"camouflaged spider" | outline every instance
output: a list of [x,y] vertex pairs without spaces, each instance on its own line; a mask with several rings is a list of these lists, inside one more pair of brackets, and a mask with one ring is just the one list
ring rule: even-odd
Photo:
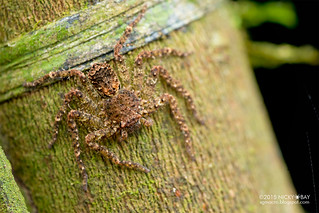
[[[32,88],[37,87],[47,82],[47,81],[76,76],[84,87],[88,90],[88,94],[92,94],[97,91],[103,101],[97,103],[83,93],[78,89],[72,89],[65,95],[64,102],[61,107],[55,118],[53,140],[48,144],[51,149],[57,138],[59,124],[63,115],[66,113],[70,103],[74,96],[78,98],[81,104],[85,104],[92,109],[93,114],[78,110],[69,110],[67,117],[68,126],[72,137],[75,156],[83,178],[83,189],[87,192],[87,180],[88,176],[84,165],[80,157],[81,152],[80,148],[78,130],[76,121],[90,123],[95,130],[87,135],[85,139],[86,144],[89,148],[99,152],[105,157],[111,160],[113,163],[148,173],[149,169],[137,163],[121,160],[113,153],[104,146],[97,143],[100,139],[112,137],[114,135],[120,135],[120,140],[125,140],[130,132],[137,129],[142,125],[148,126],[152,126],[152,121],[145,118],[168,103],[174,118],[177,122],[185,138],[185,142],[186,150],[189,156],[194,160],[191,141],[190,132],[184,118],[179,109],[176,100],[172,95],[165,93],[151,101],[141,100],[134,91],[121,87],[119,79],[109,64],[105,63],[94,63],[86,77],[81,71],[73,69],[55,72],[51,72],[45,75],[41,78],[32,82],[28,82],[24,84],[25,87]],[[150,78],[154,85],[158,77],[162,77],[167,83],[184,97],[198,122],[203,123],[197,114],[193,100],[190,95],[183,87],[181,83],[171,77],[167,70],[160,66],[154,66],[151,70]],[[124,33],[114,48],[114,52],[115,62],[127,69],[123,57],[119,53],[128,37],[131,33],[134,27],[144,15],[146,8],[144,8],[138,16],[132,23],[128,25]],[[149,51],[143,51],[139,53],[135,61],[135,66],[141,66],[144,58],[146,59],[171,55],[182,57],[187,56],[189,53],[183,53],[170,48],[164,48],[159,50]]]

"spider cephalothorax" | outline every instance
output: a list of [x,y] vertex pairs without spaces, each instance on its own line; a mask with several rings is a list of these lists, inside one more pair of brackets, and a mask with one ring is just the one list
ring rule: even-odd
[[103,96],[110,96],[108,97],[115,95],[120,88],[120,82],[117,76],[114,72],[109,64],[105,63],[97,63],[93,65],[88,74],[88,78],[92,84],[102,97]]
[[121,140],[125,139],[127,136],[126,132],[131,130],[138,126],[142,117],[141,114],[141,108],[140,103],[141,99],[137,97],[135,93],[129,90],[125,89],[120,89],[120,82],[116,74],[108,63],[98,63],[93,65],[88,74],[88,78],[90,82],[95,88],[99,93],[102,97],[109,97],[105,101],[104,109],[107,116],[108,120],[114,124],[118,124],[121,131]]
[[[81,71],[74,69],[49,73],[36,81],[25,83],[24,87],[36,87],[45,83],[50,80],[54,80],[73,76],[78,78],[80,83],[86,88],[88,97],[78,89],[72,89],[65,95],[64,102],[61,106],[55,118],[53,137],[52,141],[48,144],[51,148],[57,139],[59,124],[62,119],[63,115],[67,113],[67,122],[72,138],[75,156],[83,178],[83,188],[87,191],[87,180],[88,176],[83,162],[80,156],[81,152],[79,142],[79,137],[77,123],[89,123],[92,130],[85,138],[85,142],[88,147],[98,152],[116,164],[130,168],[136,169],[148,173],[149,169],[137,163],[121,160],[113,153],[104,146],[97,143],[102,139],[118,135],[120,140],[125,140],[130,132],[138,129],[142,125],[147,126],[151,126],[152,122],[149,116],[156,111],[166,105],[170,107],[172,114],[185,138],[185,144],[186,150],[189,156],[194,160],[194,154],[192,148],[190,132],[183,115],[180,111],[176,100],[172,94],[165,93],[152,100],[143,100],[132,90],[128,88],[121,88],[120,81],[110,65],[106,63],[94,63],[86,77]],[[151,70],[149,78],[153,86],[157,82],[157,78],[161,77],[167,84],[173,88],[185,98],[191,111],[199,123],[204,122],[198,117],[193,100],[188,92],[180,82],[171,77],[167,70],[161,66],[154,66]],[[147,51],[143,51],[136,57],[135,66],[141,66],[144,59],[167,56],[170,55],[181,57],[187,56],[188,54],[169,48],[158,49],[160,50]],[[114,48],[114,54],[115,62],[127,70],[123,57],[119,53],[123,45],[135,26],[144,15],[145,7],[138,16],[126,29],[124,33]],[[81,108],[82,110],[71,109],[68,113],[69,104],[73,99],[73,97],[77,97],[80,103],[87,106],[88,110]],[[100,102],[92,101],[96,99],[96,93],[102,98]]]

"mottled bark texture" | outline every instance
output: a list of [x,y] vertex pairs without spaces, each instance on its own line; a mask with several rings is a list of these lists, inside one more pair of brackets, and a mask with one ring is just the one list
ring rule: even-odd
[[57,19],[77,10],[85,8],[89,5],[95,4],[99,0],[75,0],[53,1],[28,1],[14,0],[8,1],[4,0],[0,0],[0,43],[7,41],[16,37],[24,33],[29,32],[47,24]]
[[[148,174],[116,166],[107,160],[103,160],[100,154],[88,149],[83,142],[88,130],[84,124],[79,129],[82,152],[82,158],[88,173],[89,196],[83,192],[80,173],[77,166],[70,135],[67,130],[66,117],[62,122],[57,141],[53,149],[47,149],[48,144],[52,137],[52,124],[63,99],[62,95],[78,85],[74,79],[67,79],[30,92],[16,98],[12,98],[0,104],[1,142],[11,162],[17,176],[28,193],[27,202],[32,202],[32,210],[40,212],[102,212],[106,211],[133,212],[299,212],[299,205],[260,205],[259,194],[295,194],[287,170],[278,148],[252,72],[248,64],[241,35],[232,23],[232,16],[226,7],[222,7],[177,31],[171,32],[169,36],[126,54],[127,65],[131,67],[128,71],[131,77],[131,87],[142,91],[142,97],[146,99],[154,98],[165,92],[171,93],[175,96],[190,128],[195,153],[196,163],[188,158],[185,148],[183,135],[174,121],[168,107],[153,115],[154,123],[152,127],[130,134],[127,141],[119,143],[114,140],[100,141],[123,159],[141,163],[152,170]],[[162,65],[177,79],[179,79],[192,96],[201,116],[205,119],[206,126],[199,125],[186,106],[185,101],[173,90],[166,86],[164,82],[157,84],[154,93],[140,81],[149,74],[152,65]],[[194,53],[186,58],[169,57],[147,62],[141,71],[133,68],[134,59],[140,51],[162,48],[169,47]],[[126,79],[127,72],[117,71],[120,79]],[[80,105],[72,104],[71,108],[78,109]]]

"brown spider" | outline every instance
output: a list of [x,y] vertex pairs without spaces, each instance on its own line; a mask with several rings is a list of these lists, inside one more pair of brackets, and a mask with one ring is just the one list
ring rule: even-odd
[[[97,91],[103,101],[96,103],[89,97],[85,95],[78,89],[72,89],[65,95],[64,102],[61,107],[55,118],[53,140],[48,144],[51,149],[57,138],[59,124],[63,115],[67,112],[68,107],[74,96],[78,98],[82,104],[86,104],[92,110],[93,114],[78,110],[69,110],[67,117],[67,123],[72,137],[75,156],[83,178],[83,189],[87,192],[87,180],[88,176],[84,165],[80,157],[81,152],[80,148],[78,132],[76,121],[89,123],[96,129],[85,137],[86,145],[90,148],[101,153],[105,157],[109,159],[116,164],[148,173],[149,169],[137,163],[121,160],[104,146],[97,143],[101,139],[119,135],[121,140],[125,140],[130,132],[139,128],[141,125],[148,126],[152,126],[152,120],[147,117],[168,103],[174,118],[177,122],[185,138],[185,142],[186,150],[189,156],[194,160],[191,141],[190,132],[183,116],[178,107],[176,99],[172,95],[165,93],[151,101],[141,100],[135,92],[129,89],[121,88],[120,82],[117,76],[108,63],[94,63],[86,77],[81,71],[75,69],[53,72],[45,75],[39,79],[32,82],[28,82],[24,84],[25,87],[32,88],[37,87],[51,80],[55,80],[74,76],[78,78],[83,86],[87,89],[90,96]],[[197,114],[193,100],[190,95],[183,87],[181,83],[171,77],[167,70],[160,66],[154,66],[151,70],[150,78],[155,86],[156,81],[159,76],[163,78],[167,83],[184,97],[198,122],[203,123]],[[135,61],[136,66],[141,66],[144,59],[173,55],[181,57],[187,56],[189,53],[183,53],[170,48],[164,48],[159,50],[149,51],[143,51],[139,53]],[[125,62],[119,53],[128,37],[131,33],[134,27],[144,15],[146,8],[144,8],[138,16],[132,23],[128,25],[124,33],[114,48],[114,56],[116,61],[126,70]]]

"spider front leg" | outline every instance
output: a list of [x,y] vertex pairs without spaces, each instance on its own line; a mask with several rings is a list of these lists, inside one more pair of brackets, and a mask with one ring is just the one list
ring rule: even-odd
[[192,160],[196,160],[195,159],[192,147],[192,143],[189,129],[186,123],[185,119],[180,110],[178,107],[177,101],[176,101],[175,97],[170,94],[166,93],[165,93],[151,102],[144,102],[145,108],[146,109],[142,111],[142,115],[143,117],[147,115],[151,114],[155,112],[161,107],[166,106],[164,105],[168,104],[172,113],[174,118],[178,124],[180,129],[183,134],[185,138],[185,144],[186,150],[188,154]]
[[103,126],[103,122],[97,117],[87,113],[75,110],[71,110],[68,114],[67,121],[70,133],[71,133],[73,144],[74,152],[79,169],[80,169],[83,180],[82,184],[84,189],[82,190],[87,191],[87,182],[88,176],[83,162],[80,156],[81,152],[80,148],[78,130],[75,120],[77,120],[83,122],[89,122],[92,124],[91,125],[100,127]]
[[52,139],[49,144],[48,147],[51,149],[55,142],[56,142],[59,129],[59,125],[61,120],[63,116],[66,112],[69,104],[73,99],[73,97],[77,97],[80,101],[80,103],[86,104],[88,107],[92,108],[93,111],[96,111],[98,108],[98,106],[89,98],[83,94],[80,90],[76,89],[72,89],[67,93],[65,95],[64,101],[55,117],[55,119],[53,127],[53,134]]
[[150,51],[141,51],[138,55],[135,60],[135,65],[140,66],[142,65],[143,61],[143,59],[155,59],[159,57],[169,56],[172,55],[172,56],[185,57],[191,54],[191,52],[184,52],[174,49],[167,47],[164,48]]
[[124,56],[120,55],[120,50],[122,49],[125,42],[131,33],[132,33],[133,29],[142,18],[144,15],[147,7],[145,6],[144,6],[141,11],[139,15],[138,15],[136,19],[127,26],[125,31],[117,43],[114,48],[114,56],[116,61],[120,61],[120,63],[123,59],[123,57]]
[[60,80],[66,78],[74,77],[78,79],[81,84],[85,87],[91,97],[97,97],[98,94],[95,92],[91,84],[89,84],[87,78],[84,73],[80,71],[75,69],[70,69],[72,70],[55,71],[51,72],[36,80],[32,82],[26,82],[22,85],[25,87],[28,88],[35,88],[41,86],[46,83],[52,81],[56,80]]
[[103,138],[108,138],[117,133],[118,129],[118,127],[113,127],[111,128],[107,128],[101,129],[87,135],[85,139],[86,143],[88,147],[98,152],[103,156],[109,159],[115,164],[126,167],[128,168],[138,170],[147,173],[151,170],[137,163],[129,161],[120,160],[119,157],[105,147],[95,142],[100,140]]
[[87,80],[85,75],[81,71],[73,69],[69,70],[67,70],[51,72],[36,80],[32,82],[27,82],[22,85],[27,88],[32,88],[40,86],[50,81],[62,79],[68,77],[77,77],[79,78],[81,83],[84,84],[86,84]]
[[186,100],[189,107],[198,123],[203,124],[205,124],[204,123],[203,119],[198,116],[198,113],[195,106],[193,99],[190,94],[183,86],[180,81],[177,80],[171,77],[171,76],[166,69],[161,66],[155,66],[151,69],[150,78],[151,78],[154,85],[157,83],[157,80],[159,76],[166,81],[167,84],[174,89],[183,96]]
[[134,21],[129,24],[121,37],[114,47],[114,54],[115,62],[120,62],[116,64],[121,73],[123,74],[122,79],[123,83],[129,87],[131,79],[130,76],[129,70],[126,64],[125,60],[123,60],[123,56],[120,53],[120,52],[123,47],[123,46],[127,39],[130,35],[132,33],[133,29],[142,18],[143,17],[146,10],[146,6],[144,6],[140,13]]

